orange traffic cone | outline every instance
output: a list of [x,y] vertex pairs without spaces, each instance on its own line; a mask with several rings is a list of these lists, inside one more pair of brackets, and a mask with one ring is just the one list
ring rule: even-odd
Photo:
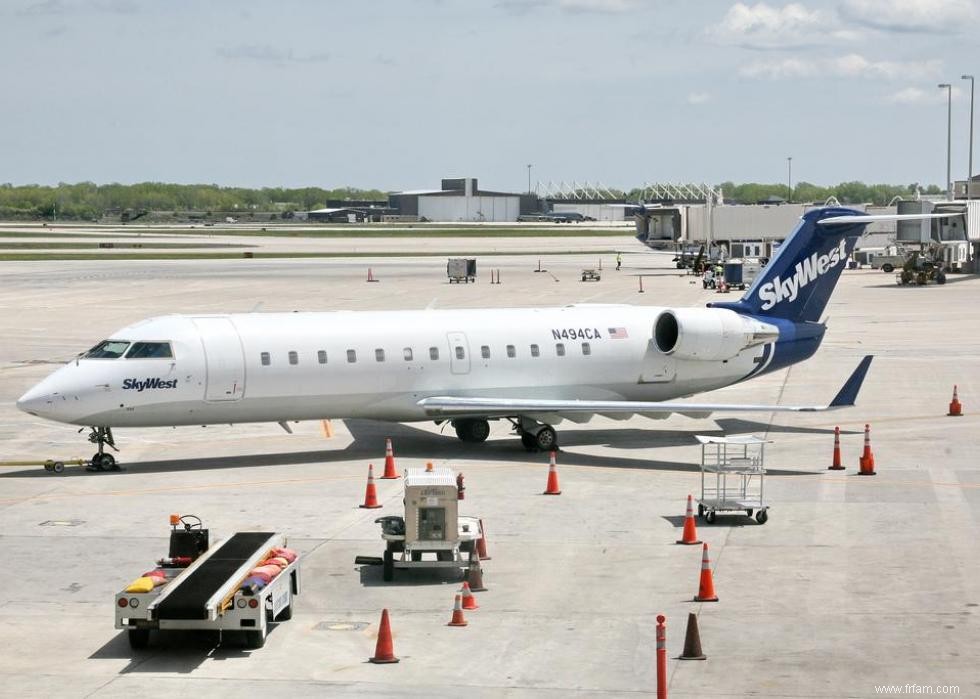
[[373,276],[373,272],[371,268],[369,268],[368,271],[367,278],[366,282],[378,282],[379,280]]
[[383,475],[379,478],[384,479],[395,479],[399,478],[399,474],[397,473],[393,454],[392,441],[390,437],[385,439],[386,443],[385,466]]
[[393,654],[393,645],[388,613],[388,609],[383,609],[380,622],[378,638],[374,657],[370,658],[369,662],[379,664],[397,663],[400,660]]
[[832,465],[828,467],[828,470],[843,470],[846,468],[842,466],[841,460],[840,439],[840,430],[839,426],[835,426],[834,437],[833,458]]
[[706,658],[702,651],[696,613],[691,612],[689,615],[682,655],[677,658],[680,660],[705,660]]
[[426,466],[425,468],[426,472],[433,472],[434,468],[433,462],[429,461],[431,462],[426,462]]
[[859,460],[860,469],[858,475],[876,475],[875,468],[875,461],[870,440],[870,425],[866,424],[865,426],[864,445],[863,452]]
[[675,542],[678,544],[693,545],[703,543],[697,537],[696,525],[693,512],[693,506],[692,497],[689,493],[687,500],[686,514],[684,521],[682,539]]
[[701,569],[699,585],[699,592],[693,601],[702,602],[717,602],[719,599],[715,593],[712,574],[708,552],[708,544],[704,543]]
[[479,608],[479,606],[474,595],[473,595],[468,582],[464,581],[461,587],[460,593],[462,597],[462,609],[467,610],[475,610]]
[[481,518],[479,521],[480,532],[480,536],[477,540],[476,545],[477,549],[477,553],[479,560],[490,560],[491,558],[488,554],[487,543],[484,524]]
[[484,584],[482,576],[482,569],[479,557],[471,553],[466,574],[466,580],[470,588],[471,592],[480,592],[488,590]]
[[559,485],[558,477],[556,469],[556,451],[550,451],[550,460],[548,476],[546,489],[543,494],[548,495],[560,495],[561,491]]
[[358,507],[369,509],[374,509],[382,507],[377,498],[376,486],[375,485],[373,473],[373,464],[369,464],[369,468],[364,503]]
[[962,405],[958,398],[957,387],[955,384],[954,387],[952,399],[949,405],[949,409],[948,416],[962,416]]
[[455,594],[454,605],[451,621],[446,625],[458,627],[469,625],[465,618],[462,607],[460,594]]

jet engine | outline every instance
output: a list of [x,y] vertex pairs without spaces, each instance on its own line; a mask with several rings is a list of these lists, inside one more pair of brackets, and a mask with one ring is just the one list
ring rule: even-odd
[[657,317],[654,327],[654,341],[658,349],[665,354],[687,359],[710,360],[729,360],[746,348],[773,341],[778,338],[779,332],[775,326],[746,317],[728,309],[695,308],[665,310]]

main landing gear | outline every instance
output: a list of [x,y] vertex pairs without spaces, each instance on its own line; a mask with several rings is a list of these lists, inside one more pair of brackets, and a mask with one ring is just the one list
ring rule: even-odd
[[[506,418],[512,423],[515,433],[519,435],[523,446],[528,451],[551,451],[558,448],[557,433],[553,427],[522,416],[514,418]],[[490,431],[489,420],[482,418],[461,418],[450,421],[459,439],[468,443],[482,443],[488,438]]]
[[465,442],[474,443],[482,443],[488,438],[490,431],[489,421],[483,419],[466,418],[462,419],[453,420],[451,424],[454,428],[459,439]]
[[522,444],[527,451],[551,451],[558,448],[557,433],[553,427],[522,416],[513,421],[516,432],[520,435]]
[[117,471],[119,468],[113,455],[105,452],[104,448],[107,444],[113,450],[118,451],[115,445],[112,433],[110,427],[92,427],[88,438],[90,442],[97,445],[98,450],[91,459],[90,465],[85,468],[89,471]]

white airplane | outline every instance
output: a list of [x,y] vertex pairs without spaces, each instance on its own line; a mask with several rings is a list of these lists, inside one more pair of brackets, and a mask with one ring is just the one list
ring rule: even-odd
[[491,419],[509,419],[527,449],[549,450],[558,444],[554,425],[564,419],[585,423],[595,414],[624,419],[634,414],[663,418],[674,412],[699,417],[722,411],[818,411],[852,406],[872,359],[866,356],[834,399],[826,405],[758,405],[679,402],[675,400],[730,385],[806,360],[816,352],[827,328],[819,320],[855,242],[869,222],[886,218],[921,218],[925,216],[869,216],[846,208],[810,210],[741,300],[689,309],[619,305],[573,305],[560,308],[172,315],[153,318],[125,327],[41,381],[17,401],[18,408],[38,417],[91,428],[90,441],[99,446],[91,465],[98,470],[115,468],[115,459],[103,446],[115,447],[111,428],[276,422],[289,432],[287,422],[336,418],[364,418],[392,421],[450,421],[461,440],[480,443],[488,437]]

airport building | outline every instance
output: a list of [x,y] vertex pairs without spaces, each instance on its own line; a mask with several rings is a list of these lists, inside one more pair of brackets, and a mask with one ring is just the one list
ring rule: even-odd
[[427,189],[396,192],[389,195],[389,206],[401,217],[415,217],[419,220],[451,222],[515,222],[522,213],[531,213],[537,210],[537,198],[532,194],[489,191],[479,189],[477,178],[443,178],[440,189]]

